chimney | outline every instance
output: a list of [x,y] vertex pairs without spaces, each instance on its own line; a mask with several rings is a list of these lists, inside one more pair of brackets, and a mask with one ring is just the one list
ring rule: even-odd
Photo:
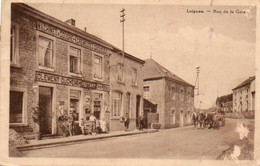
[[84,27],[84,31],[87,32],[87,27]]
[[75,20],[71,18],[72,19],[70,19],[64,22],[72,26],[75,26]]

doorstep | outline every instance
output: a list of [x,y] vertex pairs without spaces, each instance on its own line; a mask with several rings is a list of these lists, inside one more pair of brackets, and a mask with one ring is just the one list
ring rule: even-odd
[[136,130],[132,131],[116,131],[108,133],[103,134],[91,135],[78,135],[69,137],[55,138],[40,140],[33,140],[29,141],[29,144],[18,146],[16,148],[21,151],[31,150],[36,149],[45,148],[53,146],[59,146],[81,142],[95,140],[100,140],[108,138],[126,136],[139,134],[152,133],[160,131],[157,129],[145,129],[147,130],[140,131]]

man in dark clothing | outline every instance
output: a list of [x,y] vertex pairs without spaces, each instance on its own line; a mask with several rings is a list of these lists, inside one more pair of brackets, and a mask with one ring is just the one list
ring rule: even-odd
[[130,120],[127,113],[126,113],[124,117],[124,127],[125,131],[129,128]]
[[139,129],[139,131],[143,130],[144,124],[144,119],[142,115],[140,115],[138,119]]

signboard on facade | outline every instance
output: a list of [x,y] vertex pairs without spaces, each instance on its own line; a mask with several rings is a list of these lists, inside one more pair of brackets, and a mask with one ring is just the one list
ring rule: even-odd
[[88,89],[95,89],[105,91],[109,91],[109,85],[97,83],[96,82],[92,82],[81,79],[72,78],[56,75],[42,72],[36,71],[36,81],[46,82],[51,83],[65,85],[69,86],[80,87]]
[[76,36],[72,34],[59,29],[50,25],[37,21],[37,30],[41,31],[42,32],[46,33],[53,36],[64,40],[78,45],[91,50],[105,55],[109,55],[109,50],[101,46],[90,42],[80,37]]

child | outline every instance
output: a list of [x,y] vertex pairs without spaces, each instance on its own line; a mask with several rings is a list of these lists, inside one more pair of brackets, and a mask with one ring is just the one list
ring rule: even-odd
[[70,136],[73,136],[74,134],[74,119],[71,111],[70,114],[68,118],[69,126],[69,130]]

